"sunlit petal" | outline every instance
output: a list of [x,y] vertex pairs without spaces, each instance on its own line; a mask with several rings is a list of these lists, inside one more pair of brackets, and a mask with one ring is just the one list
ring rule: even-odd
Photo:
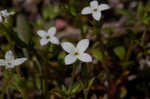
[[37,31],[37,34],[41,37],[45,37],[46,36],[46,32],[42,30]]
[[55,37],[51,37],[50,39],[51,43],[55,44],[59,44],[59,40]]
[[99,5],[99,10],[101,11],[106,10],[110,8],[110,6],[106,4],[103,4]]
[[65,64],[68,65],[73,64],[77,59],[78,58],[71,54],[67,54],[69,55],[65,56]]
[[51,27],[50,29],[49,27],[48,33],[50,36],[54,36],[56,33],[56,28],[55,27]]
[[92,15],[95,20],[99,21],[101,18],[101,12],[96,11],[98,12],[93,12],[93,14]]
[[15,67],[15,65],[7,65],[6,64],[5,69],[11,69]]
[[11,50],[10,50],[6,52],[5,57],[6,61],[8,60],[11,61],[9,60],[14,60],[14,56]]
[[47,44],[47,43],[50,41],[45,38],[42,38],[40,41],[40,43],[42,46]]
[[0,15],[0,24],[2,21],[2,17]]
[[78,56],[79,60],[83,61],[84,62],[92,62],[92,58],[89,54],[85,53],[83,54],[82,54]]
[[90,7],[86,7],[82,9],[84,10],[81,11],[81,14],[90,14],[92,12]]
[[65,43],[61,43],[61,45],[64,50],[69,53],[73,53],[75,49],[74,45],[73,44],[68,42],[63,42]]
[[16,66],[17,65],[19,65],[23,63],[28,59],[26,58],[18,58],[16,59],[15,59],[13,64]]
[[92,9],[97,8],[98,8],[98,1],[95,0],[90,2],[90,6]]
[[78,49],[80,53],[82,53],[88,48],[89,44],[89,40],[88,39],[84,39],[80,41],[79,42],[77,45],[77,49]]
[[6,65],[5,64],[5,60],[4,59],[0,59],[0,66]]

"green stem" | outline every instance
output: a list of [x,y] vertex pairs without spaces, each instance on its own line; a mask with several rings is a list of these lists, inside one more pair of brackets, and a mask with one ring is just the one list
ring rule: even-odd
[[[22,95],[22,99],[27,99],[27,95],[26,90],[22,89],[20,90],[22,91],[20,91]],[[21,77],[21,73],[19,68],[16,68],[16,71],[20,80],[23,80],[25,78]]]
[[88,96],[88,91],[85,90],[84,95],[84,99],[89,99],[87,98]]
[[21,90],[22,98],[23,99],[27,99],[27,95],[25,91]]
[[42,93],[42,97],[45,99],[49,99],[48,92],[48,79],[47,75],[48,76],[47,71],[47,67],[46,63],[45,65],[46,61],[44,61],[44,57],[42,57],[44,64],[41,65],[42,72],[41,75],[41,83]]
[[72,93],[72,89],[73,83],[75,76],[76,69],[76,65],[74,63],[72,72],[72,76],[69,86],[69,95],[73,94]]
[[8,76],[9,78],[5,81],[2,89],[3,89],[0,96],[0,99],[4,99],[4,95],[6,90],[7,89],[9,84],[11,83],[12,79],[12,77],[10,73],[9,72],[11,71],[5,71],[8,72]]
[[42,85],[42,92],[44,99],[48,99],[48,89],[47,78],[47,74],[46,65],[43,66],[42,75],[42,83],[41,81]]

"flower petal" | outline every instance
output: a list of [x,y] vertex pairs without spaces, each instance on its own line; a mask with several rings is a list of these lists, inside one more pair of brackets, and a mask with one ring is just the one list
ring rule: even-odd
[[9,11],[9,15],[13,15],[17,12],[12,12],[14,11],[10,12]]
[[150,61],[147,61],[147,64],[149,68],[150,66]]
[[54,36],[56,33],[56,28],[55,27],[51,27],[50,29],[49,27],[48,33],[50,36]]
[[10,50],[6,52],[5,57],[6,61],[8,60],[11,61],[9,60],[14,60],[14,56],[11,50]]
[[0,24],[2,21],[2,17],[0,15]]
[[106,10],[110,8],[110,6],[106,4],[103,4],[99,5],[99,10],[101,11]]
[[101,17],[101,12],[96,11],[98,12],[93,12],[93,14],[92,15],[95,20],[99,21]]
[[3,10],[0,12],[2,16],[6,17],[7,13],[8,13],[7,10]]
[[81,11],[81,14],[90,14],[92,11],[90,7],[86,7],[82,9],[84,10]]
[[10,69],[16,67],[13,65],[7,65],[6,64],[5,69]]
[[98,8],[98,1],[95,0],[90,2],[90,6],[92,9],[97,8]]
[[61,45],[64,50],[69,53],[73,53],[75,49],[74,45],[73,44],[68,42],[63,42],[65,43],[61,43]]
[[13,64],[16,65],[14,66],[19,65],[23,63],[28,59],[26,58],[17,58],[16,61],[15,59]]
[[82,53],[88,48],[89,44],[89,40],[87,39],[83,39],[82,41],[81,39],[77,45],[77,48],[80,53]]
[[77,59],[78,58],[71,54],[67,54],[69,55],[65,56],[65,64],[68,65],[73,64]]
[[4,20],[5,23],[8,23],[8,19],[6,17]]
[[85,53],[83,54],[82,54],[78,56],[79,60],[80,60],[84,62],[91,62],[92,60],[91,56],[89,54]]
[[57,44],[59,44],[59,40],[55,37],[51,37],[50,40],[51,43],[59,45]]
[[0,59],[0,66],[6,65],[5,64],[5,60],[4,59]]
[[38,30],[37,33],[40,37],[45,37],[46,36],[46,32],[42,30]]
[[42,38],[40,41],[40,43],[42,46],[47,44],[47,43],[50,41],[45,38]]

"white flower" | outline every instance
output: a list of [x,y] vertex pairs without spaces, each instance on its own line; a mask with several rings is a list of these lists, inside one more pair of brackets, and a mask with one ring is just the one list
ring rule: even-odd
[[11,15],[14,15],[16,13],[14,12],[8,12],[7,10],[4,10],[0,11],[1,16],[7,17]]
[[10,50],[8,51],[7,51],[5,55],[5,59],[0,59],[0,66],[5,66],[6,69],[13,68],[16,66],[21,64],[27,60],[27,58],[17,58],[15,59],[13,54],[11,50]]
[[2,17],[0,15],[0,24],[2,21]]
[[14,12],[9,12],[6,10],[1,10],[0,13],[0,24],[3,20],[2,16],[3,17],[5,18],[4,20],[7,24],[7,17],[11,15],[14,15],[16,13]]
[[76,48],[74,46],[72,43],[68,42],[61,43],[62,48],[67,52],[70,53],[66,56],[65,57],[65,64],[67,65],[72,64],[78,59],[82,61],[83,62],[91,62],[92,60],[91,56],[89,54],[85,53],[84,53],[87,48],[88,48],[89,44],[89,40],[88,39],[84,39],[80,41],[79,41]]
[[43,30],[39,30],[37,33],[41,38],[40,43],[42,46],[48,44],[46,43],[50,42],[54,44],[59,44],[59,40],[57,39],[55,35],[56,33],[56,28],[55,27],[51,27],[50,29],[49,27],[48,33]]
[[101,11],[102,11],[106,10],[110,8],[107,4],[100,4],[99,6],[98,1],[95,0],[90,2],[90,6],[83,8],[83,11],[82,9],[81,14],[85,15],[90,14],[92,14],[93,18],[98,21],[100,20],[101,16]]
[[139,62],[141,71],[143,69],[144,69],[145,66],[150,67],[150,61],[148,56],[147,55],[146,59],[141,59]]

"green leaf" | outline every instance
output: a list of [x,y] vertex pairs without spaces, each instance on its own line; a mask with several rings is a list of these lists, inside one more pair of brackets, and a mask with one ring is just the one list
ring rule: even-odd
[[54,5],[56,6],[52,5],[47,6],[49,7],[43,8],[42,13],[44,19],[54,18],[60,14],[59,11],[60,10],[59,6]]
[[96,78],[92,78],[89,82],[88,84],[88,88],[89,90],[92,85],[95,79]]
[[17,16],[17,34],[19,38],[20,39],[27,44],[29,44],[29,43],[31,39],[31,33],[32,35],[31,29],[28,23],[28,20],[26,19],[24,15],[21,14]]
[[103,56],[102,52],[99,50],[94,49],[93,48],[92,53],[95,57],[96,59],[102,62],[103,62],[104,57]]
[[25,87],[25,85],[24,85],[22,80],[18,78],[20,77],[16,74],[11,75],[13,76],[14,81],[12,82],[12,86],[18,90],[24,89]]
[[118,9],[117,12],[118,13],[125,16],[128,16],[129,18],[133,18],[132,14],[127,10],[125,9]]
[[72,93],[76,93],[80,87],[81,86],[80,82],[76,82],[73,86],[72,89],[71,93],[72,91]]
[[144,16],[144,7],[143,3],[140,2],[137,9],[137,18],[140,20],[142,20]]
[[36,56],[33,57],[34,63],[35,68],[38,70],[39,73],[41,70],[40,63]]
[[120,98],[123,99],[125,97],[127,93],[127,89],[125,87],[121,87],[121,89]]
[[122,61],[125,57],[126,52],[124,46],[118,46],[120,47],[116,47],[114,50],[115,53]]
[[76,12],[75,8],[71,7],[70,10],[72,15],[75,16],[76,16]]
[[89,76],[87,67],[84,63],[82,66],[81,75],[85,78],[87,78]]
[[126,68],[130,66],[134,65],[134,61],[129,61],[127,62],[120,63],[122,64],[120,65],[124,67],[122,68]]
[[44,8],[42,13],[44,18],[44,19],[48,19],[49,17],[49,10],[50,12],[49,8]]
[[58,54],[58,59],[60,60],[64,60],[64,58],[66,54],[65,52],[60,52],[59,56]]
[[67,89],[63,84],[62,86],[62,91],[65,93],[67,93]]

